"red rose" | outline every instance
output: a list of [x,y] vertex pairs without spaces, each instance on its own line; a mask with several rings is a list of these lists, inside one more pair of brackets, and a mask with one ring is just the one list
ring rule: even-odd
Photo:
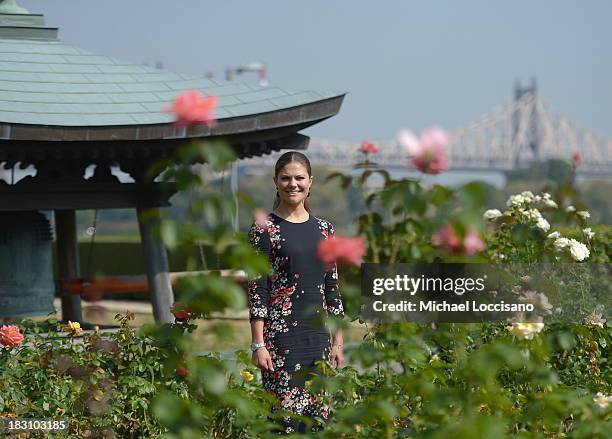
[[346,237],[337,236],[321,240],[318,245],[317,252],[318,257],[325,265],[330,265],[336,262],[339,264],[359,266],[362,262],[365,254],[365,250],[363,237],[350,238]]
[[189,320],[192,318],[192,314],[190,310],[186,308],[176,310],[176,305],[171,306],[171,312],[172,312],[176,320],[180,322]]
[[187,378],[189,375],[189,370],[184,366],[179,364],[179,365],[176,366],[176,371],[178,375],[184,378]]
[[14,325],[3,325],[0,329],[0,344],[7,346],[16,347],[22,344],[24,337],[20,332],[19,328]]
[[176,120],[176,124],[180,126],[190,126],[204,124],[210,127],[215,125],[215,119],[213,113],[217,105],[217,98],[214,96],[204,96],[199,90],[189,90],[181,93],[176,96],[174,102],[169,106],[164,109],[165,112],[174,113]]

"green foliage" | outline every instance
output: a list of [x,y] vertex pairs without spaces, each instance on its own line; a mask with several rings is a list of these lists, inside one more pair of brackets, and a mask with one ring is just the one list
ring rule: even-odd
[[130,316],[124,316],[120,318],[121,327],[118,332],[105,335],[95,332],[80,339],[59,331],[66,330],[56,321],[50,321],[45,334],[40,334],[41,328],[31,322],[25,322],[21,330],[28,335],[24,346],[12,350],[5,347],[0,354],[0,414],[22,418],[42,418],[67,419],[70,426],[70,434],[62,437],[79,438],[109,429],[119,437],[154,437],[164,431],[156,418],[151,415],[151,399],[163,389],[185,395],[185,385],[172,374],[167,374],[162,367],[168,354],[155,345],[152,339],[138,336],[126,325]]
[[[464,438],[543,437],[606,438],[612,435],[612,402],[606,405],[604,396],[612,393],[612,367],[609,351],[612,340],[612,325],[592,322],[588,325],[529,327],[530,333],[512,332],[503,324],[461,324],[419,325],[408,323],[379,324],[369,328],[361,344],[346,347],[350,365],[339,371],[319,362],[319,373],[306,382],[314,397],[333,407],[331,420],[303,419],[323,438]],[[41,329],[29,323],[21,326],[27,337],[25,345],[0,352],[0,411],[5,416],[67,418],[70,422],[70,437],[100,437],[104,434],[124,437],[200,438],[205,437],[257,438],[276,437],[282,410],[271,412],[276,400],[261,387],[259,371],[254,368],[246,351],[233,353],[197,353],[186,334],[197,328],[190,320],[229,308],[244,308],[246,293],[232,279],[213,272],[185,278],[176,286],[181,308],[189,311],[189,317],[175,324],[143,327],[134,332],[127,325],[128,316],[121,317],[121,329],[113,335],[90,334],[81,340],[59,336],[55,321],[47,338],[40,335]],[[451,226],[459,243],[470,233],[481,234],[486,229],[481,218],[491,190],[473,182],[453,190],[439,184],[427,189],[416,179],[394,179],[382,169],[369,169],[358,175],[331,174],[328,184],[352,191],[354,198],[366,201],[357,222],[358,233],[366,238],[368,262],[475,261],[506,259],[525,263],[560,257],[572,262],[568,249],[556,250],[534,214],[517,208],[494,222],[487,234],[487,250],[469,257],[462,245],[446,246],[432,238],[445,226]],[[235,212],[233,201],[192,173],[189,164],[206,159],[221,170],[234,158],[230,149],[221,143],[210,146],[193,143],[175,157],[174,167],[164,175],[194,194],[183,215],[186,224],[167,218],[157,232],[170,249],[203,245],[226,262],[226,268],[244,270],[251,276],[267,273],[267,261],[253,251],[243,235],[233,233],[228,225]],[[359,319],[359,272],[355,269],[342,272],[342,292],[349,318]],[[594,228],[595,236],[587,242],[592,261],[610,261],[610,229]],[[567,226],[558,230],[563,237],[584,240],[585,219],[557,208],[558,222]],[[222,325],[215,330],[222,337],[232,337]],[[340,328],[343,322],[333,321],[329,327]]]
[[[328,437],[444,437],[474,438],[503,437],[514,434],[523,437],[551,437],[568,434],[574,437],[606,437],[601,432],[610,431],[610,413],[593,405],[594,389],[610,393],[610,366],[604,358],[605,370],[602,374],[599,338],[606,344],[612,335],[609,325],[606,329],[549,327],[534,340],[522,341],[511,338],[503,325],[470,325],[448,324],[435,328],[407,323],[395,323],[376,327],[358,348],[350,353],[356,366],[316,379],[314,386],[327,389],[336,407],[334,421],[321,436]],[[584,349],[591,349],[584,360]],[[582,425],[587,419],[589,426]]]

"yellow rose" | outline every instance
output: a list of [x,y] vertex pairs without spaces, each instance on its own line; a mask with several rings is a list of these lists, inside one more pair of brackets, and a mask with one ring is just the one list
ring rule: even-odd
[[75,334],[75,335],[79,335],[80,334],[82,330],[79,322],[74,322],[68,321],[68,325],[66,326],[66,330]]
[[240,372],[241,376],[243,377],[245,381],[249,382],[253,380],[254,379],[254,375],[249,371],[248,370],[244,370]]

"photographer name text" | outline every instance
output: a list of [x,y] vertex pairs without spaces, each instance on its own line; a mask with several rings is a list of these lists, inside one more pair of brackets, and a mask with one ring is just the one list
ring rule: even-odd
[[405,300],[395,303],[386,303],[380,300],[372,302],[372,309],[376,312],[475,312],[532,312],[535,308],[533,304],[529,303],[507,303],[503,301],[496,303],[479,303],[475,301],[466,301],[461,303],[457,303],[444,301],[421,301],[417,303]]

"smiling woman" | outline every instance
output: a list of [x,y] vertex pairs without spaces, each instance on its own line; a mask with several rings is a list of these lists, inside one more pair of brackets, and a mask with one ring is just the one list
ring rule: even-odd
[[[327,360],[335,367],[342,367],[344,363],[342,332],[335,332],[330,342],[330,333],[322,324],[322,318],[327,315],[343,316],[343,307],[338,291],[338,276],[335,264],[323,264],[316,256],[319,242],[333,237],[334,229],[331,223],[313,216],[309,211],[308,200],[313,180],[309,161],[302,153],[288,151],[279,158],[275,167],[274,180],[277,190],[273,213],[255,223],[248,234],[252,244],[268,257],[273,274],[255,280],[249,284],[249,303],[252,339],[253,361],[261,369],[264,387],[276,395],[280,408],[299,415],[328,419],[328,408],[315,403],[315,398],[303,389],[309,374],[315,371],[317,361]],[[306,431],[306,424],[285,419],[285,432]]]
[[[310,208],[309,202],[310,190],[313,180],[310,163],[306,156],[298,152],[289,152],[282,155],[278,160],[275,166],[275,175],[273,179],[277,189],[273,210],[278,211],[278,213],[292,215],[308,215]],[[300,207],[300,203],[303,207],[304,213]],[[301,222],[299,218],[297,222]]]

